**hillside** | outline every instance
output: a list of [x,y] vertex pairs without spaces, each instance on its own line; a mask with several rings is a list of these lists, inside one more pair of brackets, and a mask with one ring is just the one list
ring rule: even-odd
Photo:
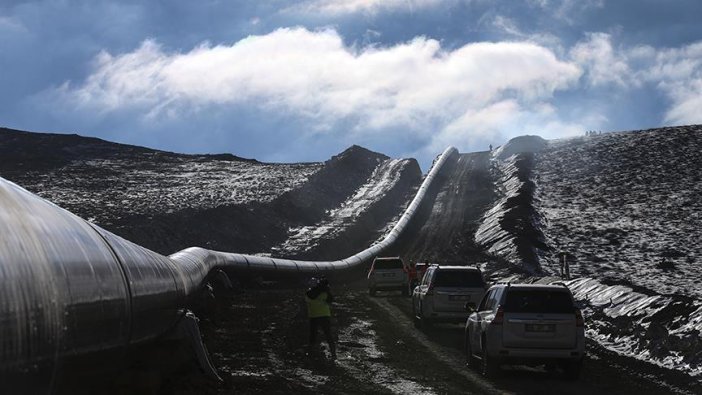
[[[416,160],[391,160],[384,155],[354,146],[323,163],[270,164],[226,154],[216,155],[185,155],[114,143],[76,135],[34,133],[0,128],[0,175],[70,211],[128,239],[160,253],[169,254],[189,246],[200,246],[218,250],[251,253],[267,253],[272,249],[278,256],[313,257],[324,251],[334,250],[333,239],[344,236],[353,240],[334,252],[341,255],[367,244],[381,236],[389,221],[401,211],[422,177]],[[333,237],[305,235],[304,228],[323,225],[334,228]],[[373,192],[373,197],[364,197],[365,191]],[[361,226],[350,226],[357,221]]]
[[535,136],[515,139],[495,152],[493,159],[497,186],[503,197],[485,216],[476,239],[493,253],[510,260],[516,273],[529,273],[528,281],[560,278],[558,254],[566,253],[572,280],[567,283],[584,307],[588,318],[587,336],[615,352],[696,375],[702,372],[702,296],[700,262],[702,255],[702,180],[702,126],[682,126],[668,128],[603,134],[560,140],[545,141]]
[[[455,154],[435,182],[408,230],[388,252],[409,260],[478,264],[489,278],[547,282],[561,279],[557,254],[567,252],[572,279],[564,279],[585,311],[589,351],[593,357],[582,394],[596,388],[602,376],[605,389],[619,373],[608,365],[613,362],[633,366],[615,354],[637,358],[641,361],[624,387],[644,376],[659,376],[662,370],[675,373],[668,383],[694,386],[702,370],[702,309],[700,285],[702,186],[700,179],[702,126],[686,126],[547,141],[537,136],[521,136],[491,152]],[[355,145],[322,163],[268,164],[227,155],[181,155],[72,135],[41,134],[1,129],[0,134],[0,175],[134,242],[166,255],[192,245],[216,250],[300,259],[338,259],[359,251],[385,235],[413,197],[423,177],[414,159],[394,159]],[[304,364],[307,359],[300,338],[282,346],[277,339],[260,346],[238,341],[241,336],[252,336],[249,327],[287,328],[289,319],[304,327],[304,312],[295,306],[296,291],[253,287],[243,300],[268,300],[270,305],[242,305],[235,294],[214,307],[233,317],[255,315],[245,326],[221,325],[222,316],[203,312],[204,337],[219,369],[231,369],[241,362],[268,373],[271,366],[256,355],[281,353],[292,359],[285,366]],[[366,319],[376,328],[385,326],[390,340],[412,311],[407,299],[390,297],[377,303],[397,306],[390,318],[384,313]],[[346,319],[353,321],[360,311],[368,312],[365,288],[344,283]],[[389,369],[396,361],[377,361],[356,355],[365,349],[348,346],[347,370]],[[433,341],[458,350],[462,347],[462,328],[439,328]],[[289,291],[287,316],[259,316],[258,309],[280,309],[269,293]],[[372,330],[351,330],[351,325],[341,335],[347,344],[378,340]],[[230,373],[231,385],[252,389],[248,366]],[[305,383],[297,369],[284,382]],[[201,380],[199,373],[193,372],[182,380]],[[535,380],[532,387],[540,389],[544,382]],[[652,363],[671,370],[653,368]],[[650,388],[650,380],[640,386]]]

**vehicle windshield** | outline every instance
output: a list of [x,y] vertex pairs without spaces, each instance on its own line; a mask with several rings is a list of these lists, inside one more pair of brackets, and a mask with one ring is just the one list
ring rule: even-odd
[[567,292],[555,290],[520,290],[510,289],[507,294],[504,307],[504,312],[519,313],[547,313],[558,314],[573,313],[574,307],[572,299]]
[[435,286],[442,287],[483,287],[484,283],[480,272],[472,270],[439,270],[436,274],[436,278],[434,282]]
[[382,260],[376,260],[374,263],[374,269],[377,270],[401,269],[403,269],[403,263],[401,259],[384,259]]

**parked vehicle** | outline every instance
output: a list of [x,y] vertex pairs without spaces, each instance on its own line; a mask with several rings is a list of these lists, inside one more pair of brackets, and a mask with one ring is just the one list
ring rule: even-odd
[[418,262],[411,266],[409,270],[409,293],[411,294],[416,286],[420,283],[427,269],[431,265],[428,263],[424,263]]
[[465,328],[465,346],[466,358],[469,365],[480,369],[484,375],[489,376],[496,374],[501,364],[523,364],[532,365],[545,364],[549,367],[561,366],[569,379],[578,379],[585,353],[584,344],[584,320],[581,311],[575,306],[572,294],[565,285],[509,284],[493,285],[473,313],[468,317]]
[[481,272],[478,268],[469,266],[451,266],[431,265],[427,269],[420,284],[413,291],[413,308],[415,325],[428,326],[436,322],[447,322],[460,323],[465,322],[467,314],[464,305],[469,302],[478,303],[482,298],[485,292],[486,285]]
[[408,275],[408,271],[404,263],[400,257],[376,257],[373,262],[370,270],[368,274],[368,283],[370,296],[374,296],[378,290],[397,290],[401,291],[403,295],[408,296],[408,286],[409,282]]

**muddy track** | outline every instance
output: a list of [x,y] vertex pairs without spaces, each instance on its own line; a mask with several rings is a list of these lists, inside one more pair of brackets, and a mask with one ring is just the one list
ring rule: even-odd
[[417,226],[417,231],[400,242],[396,248],[405,259],[412,261],[451,262],[468,263],[486,259],[481,248],[474,243],[474,235],[484,211],[495,199],[494,185],[490,173],[490,152],[479,152],[478,153],[460,154],[452,167],[448,168],[425,221]]
[[[438,325],[426,331],[413,330],[409,333],[420,343],[425,345],[428,351],[421,357],[437,359],[452,369],[453,374],[469,380],[471,388],[479,388],[479,393],[559,394],[582,394],[605,393],[631,394],[645,392],[649,394],[686,394],[701,393],[695,380],[686,375],[620,356],[603,349],[593,341],[588,341],[587,347],[588,357],[580,379],[575,382],[566,380],[559,371],[549,372],[542,367],[506,366],[497,378],[488,380],[466,367],[463,351],[463,325],[448,325]],[[386,316],[393,316],[393,325],[402,328],[412,328],[410,299],[398,297],[372,298],[367,299],[382,310]]]
[[194,368],[187,374],[173,376],[161,385],[161,393],[202,394],[222,394],[235,392],[245,394],[295,393],[308,394],[328,393],[353,394],[369,393],[378,394],[508,393],[527,394],[582,394],[605,393],[631,394],[645,392],[650,395],[699,393],[691,383],[672,385],[678,379],[663,369],[639,365],[634,361],[608,354],[592,344],[587,345],[590,357],[585,365],[581,379],[576,382],[566,381],[559,372],[547,372],[542,368],[506,367],[498,378],[488,380],[466,366],[462,352],[463,330],[461,325],[438,325],[424,332],[414,328],[410,315],[411,310],[410,299],[395,293],[382,293],[377,297],[370,297],[361,283],[351,287],[337,287],[333,323],[338,341],[338,361],[330,361],[326,346],[309,348],[307,344],[307,323],[302,301],[303,289],[249,289],[240,294],[219,297],[201,323],[205,342],[225,384],[219,385],[204,377]]

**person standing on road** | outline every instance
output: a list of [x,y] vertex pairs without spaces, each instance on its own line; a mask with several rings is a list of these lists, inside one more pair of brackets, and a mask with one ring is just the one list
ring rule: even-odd
[[320,326],[325,335],[327,343],[329,347],[332,359],[336,359],[336,346],[331,331],[331,304],[333,301],[333,296],[330,290],[328,279],[322,277],[308,289],[305,295],[310,328],[309,337],[309,342],[311,346],[315,346],[318,329]]

